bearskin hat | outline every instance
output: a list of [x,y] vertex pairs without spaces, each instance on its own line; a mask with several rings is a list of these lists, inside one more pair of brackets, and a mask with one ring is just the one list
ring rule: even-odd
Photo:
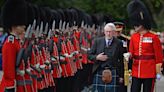
[[7,29],[12,27],[13,26],[26,25],[27,23],[27,5],[25,0],[6,0],[6,1],[2,8],[2,21],[3,27]]
[[130,24],[133,26],[137,26],[142,25],[145,27],[143,28],[150,29],[151,29],[152,25],[152,21],[151,16],[148,10],[147,9],[147,8],[142,1],[138,0],[133,0],[128,4],[127,9],[128,14],[130,22]]

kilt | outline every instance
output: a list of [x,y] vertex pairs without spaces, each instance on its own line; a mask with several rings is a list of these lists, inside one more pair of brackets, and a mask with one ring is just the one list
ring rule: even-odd
[[118,83],[119,79],[118,81],[119,78],[118,75],[116,71],[116,69],[111,69],[112,75],[112,82],[107,84],[105,84],[102,80],[102,73],[103,69],[98,71],[96,71],[98,72],[94,74],[93,82],[92,87],[93,85],[92,92],[118,92],[119,85]]

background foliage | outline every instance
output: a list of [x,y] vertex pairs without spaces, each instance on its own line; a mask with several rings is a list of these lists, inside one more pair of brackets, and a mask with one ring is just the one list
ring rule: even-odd
[[[40,6],[48,6],[54,9],[59,8],[64,8],[75,7],[81,9],[86,12],[90,14],[97,13],[99,13],[108,14],[114,17],[115,19],[120,20],[127,20],[127,14],[126,7],[128,3],[131,0],[26,0],[29,2],[34,3]],[[154,24],[155,30],[161,31],[164,31],[164,0],[141,0],[145,3],[149,10],[151,12],[154,19],[155,25]],[[2,6],[5,0],[0,0],[0,7]]]

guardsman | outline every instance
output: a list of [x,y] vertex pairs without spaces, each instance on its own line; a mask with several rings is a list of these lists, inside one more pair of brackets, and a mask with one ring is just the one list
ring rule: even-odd
[[[161,32],[160,36],[160,40],[162,45],[163,54],[164,52],[164,32]],[[163,67],[162,73],[164,76],[164,54],[163,56],[163,60],[162,69]]]
[[89,27],[88,28],[86,24],[84,27],[83,25],[80,29],[79,27],[79,31],[81,28],[80,38],[80,42],[79,40],[81,49],[82,56],[82,60],[83,70],[81,72],[80,76],[84,76],[86,77],[81,77],[81,82],[82,80],[81,85],[82,89],[86,86],[88,86],[89,85],[90,77],[92,70],[93,63],[89,61],[91,60],[88,59],[88,50],[90,50],[91,42],[92,44],[91,40],[91,36],[90,31],[91,31]]
[[[2,47],[4,43],[5,39],[6,41],[7,33],[4,33],[4,30],[1,26],[0,29],[0,76],[2,72]],[[1,81],[1,77],[0,79]]]
[[27,7],[24,0],[7,0],[4,5],[3,8],[2,16],[3,22],[2,22],[4,27],[7,31],[9,34],[9,35],[6,40],[2,49],[3,58],[2,56],[3,62],[3,72],[4,72],[2,81],[0,85],[0,91],[3,92],[4,92],[5,89],[8,92],[15,92],[17,84],[16,75],[17,75],[16,70],[16,63],[17,55],[19,51],[21,46],[20,44],[20,40],[23,40],[22,35],[24,35],[26,22],[27,18],[26,16],[27,12]]
[[72,37],[74,47],[76,54],[75,56],[77,61],[76,62],[77,69],[82,69],[82,54],[80,52],[80,46],[78,38],[79,39],[78,37],[80,37],[80,32],[76,30],[78,29],[73,29],[73,39]]
[[157,75],[157,79],[160,74],[160,69],[162,62],[163,55],[162,51],[162,47],[159,39],[157,35],[150,32],[152,25],[151,26],[152,21],[151,16],[143,2],[139,0],[133,0],[128,4],[127,8],[130,21],[136,32],[131,36],[129,49],[129,53],[124,54],[124,55],[128,61],[129,56],[133,59],[132,70],[132,79],[131,92],[140,92],[142,83],[143,85],[143,92],[153,92],[154,90],[155,79]]

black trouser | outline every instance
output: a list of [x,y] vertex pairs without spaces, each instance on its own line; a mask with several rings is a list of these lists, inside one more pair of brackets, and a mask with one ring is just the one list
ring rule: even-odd
[[73,77],[69,77],[63,78],[64,77],[55,79],[54,80],[56,84],[56,92],[73,92],[73,87],[74,83],[73,85],[74,81],[73,83]]
[[5,89],[5,92],[15,92],[15,88],[11,88],[13,89]]
[[74,88],[73,92],[81,92],[81,90],[83,90],[85,86],[87,86],[91,85],[92,81],[91,77],[92,79],[92,70],[93,64],[89,63],[87,64],[83,64],[83,69],[78,71],[75,76],[74,84]]
[[155,79],[153,78],[137,78],[133,77],[132,79],[131,92],[140,92],[141,88],[142,83],[143,85],[143,92],[153,92],[154,88]]
[[117,92],[127,92],[127,86],[124,85],[124,83],[122,84],[120,84],[120,86],[118,90],[120,90]]

